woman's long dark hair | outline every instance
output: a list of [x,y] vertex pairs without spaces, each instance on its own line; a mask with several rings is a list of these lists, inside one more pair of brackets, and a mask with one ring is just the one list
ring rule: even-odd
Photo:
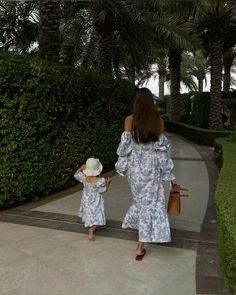
[[134,107],[133,108],[133,120],[132,131],[135,142],[140,143],[148,143],[154,141],[158,141],[160,135],[162,131],[162,121],[159,113],[155,105],[153,100],[153,96],[151,92],[148,88],[141,88],[136,90]]

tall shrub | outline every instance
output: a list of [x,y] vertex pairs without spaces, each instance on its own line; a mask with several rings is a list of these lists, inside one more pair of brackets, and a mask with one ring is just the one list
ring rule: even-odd
[[[190,117],[191,107],[191,101],[190,97],[195,93],[193,92],[188,92],[190,93],[185,93],[181,94],[180,99],[181,104],[180,113],[180,117],[179,121],[183,122],[184,123],[188,121]],[[164,118],[170,119],[170,103],[171,99],[170,95],[165,95],[163,100],[161,102],[161,106],[165,111]]]
[[133,91],[132,85],[127,80],[120,80],[94,73],[79,72],[73,68],[49,65],[38,59],[20,56],[9,53],[0,53],[0,118],[1,122],[0,129],[1,152],[0,165],[0,205],[6,206],[17,201],[22,201],[35,195],[41,195],[68,185],[71,181],[75,167],[82,163],[89,157],[98,157],[105,166],[113,164],[116,158],[116,149],[123,126],[123,119],[131,110]]
[[198,92],[193,95],[192,104],[192,110],[190,122],[192,125],[204,128],[206,128],[208,127],[209,117],[210,97],[210,96],[209,92]]

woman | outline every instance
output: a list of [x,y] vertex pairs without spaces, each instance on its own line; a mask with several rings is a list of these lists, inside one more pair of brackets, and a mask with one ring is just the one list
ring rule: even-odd
[[171,172],[173,168],[173,164],[169,154],[169,144],[165,135],[163,135],[163,122],[154,103],[152,94],[150,90],[146,88],[137,89],[133,111],[133,115],[128,116],[125,120],[124,129],[117,152],[119,157],[115,166],[118,173],[123,176],[127,176],[133,197],[133,202],[126,215],[121,228],[131,228],[138,229],[139,239],[136,251],[136,260],[142,260],[146,252],[144,246],[144,242],[159,243],[169,242],[171,240],[169,223],[166,208],[164,191],[162,181],[173,181],[175,178]]

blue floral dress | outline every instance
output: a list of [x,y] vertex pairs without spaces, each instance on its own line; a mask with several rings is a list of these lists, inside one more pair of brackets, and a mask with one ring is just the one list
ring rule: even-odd
[[133,228],[138,230],[139,234],[139,241],[144,242],[164,243],[171,241],[169,223],[167,214],[164,190],[162,183],[162,181],[171,181],[175,179],[174,175],[172,173],[173,163],[170,157],[170,146],[167,137],[162,134],[157,142],[153,142],[146,144],[138,144],[133,141],[131,133],[124,131],[121,137],[121,141],[118,148],[117,153],[119,157],[115,166],[118,173],[123,176],[127,176],[128,181],[133,195],[133,202],[126,215],[122,224],[122,228]]
[[85,181],[85,177],[84,173],[80,172],[74,175],[74,177],[84,185],[79,212],[79,217],[81,217],[85,227],[90,227],[94,225],[105,225],[106,223],[104,209],[104,200],[102,194],[105,192],[106,188],[106,183],[105,178],[102,177],[98,179],[99,180],[95,183],[86,183]]

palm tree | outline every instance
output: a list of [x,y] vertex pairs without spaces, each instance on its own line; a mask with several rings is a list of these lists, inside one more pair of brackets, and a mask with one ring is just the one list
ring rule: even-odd
[[224,74],[223,77],[223,90],[224,92],[228,92],[230,91],[231,77],[231,68],[233,64],[234,59],[236,55],[234,48],[231,48],[224,52],[223,57]]
[[59,62],[60,43],[60,39],[59,28],[61,17],[61,0],[40,0],[40,20],[39,43],[39,49],[41,54],[46,57],[48,61],[53,62]]
[[[82,63],[82,59],[86,50],[88,43],[91,43],[90,39],[93,34],[91,32],[92,21],[90,15],[89,17],[87,9],[88,4],[81,1],[75,3],[71,1],[63,1],[63,18],[60,25],[61,45],[60,62],[67,65],[73,65],[78,62]],[[94,47],[93,49],[89,50],[89,57],[93,54]]]
[[222,122],[221,116],[222,108],[221,94],[222,72],[222,58],[225,39],[226,33],[231,30],[234,25],[235,11],[235,7],[232,1],[228,0],[202,0],[199,6],[199,23],[198,27],[199,33],[203,40],[206,48],[209,50],[209,54],[211,70],[211,80],[210,103],[209,127],[213,128],[217,128]]
[[[78,6],[78,3],[71,3],[70,31],[73,31],[73,26],[82,27],[77,23],[81,23],[81,11],[83,8],[86,15],[86,20],[83,24],[83,29],[79,32],[86,32],[87,36],[82,41],[84,49],[82,53],[82,57],[81,62],[83,66],[91,64],[91,63],[96,65],[96,69],[100,71],[111,75],[113,72],[113,62],[114,54],[113,56],[114,45],[115,47],[118,39],[119,41],[119,48],[116,48],[116,52],[120,57],[120,50],[123,45],[124,37],[128,35],[128,31],[131,31],[131,27],[133,30],[134,17],[131,17],[130,13],[126,6],[128,1],[117,0],[113,1],[107,0],[92,0]],[[116,58],[116,68],[119,67],[119,58]],[[129,43],[132,43],[133,37],[131,33]],[[76,40],[80,43],[77,33]],[[125,30],[127,34],[124,34]],[[134,10],[134,5],[132,7]],[[67,25],[68,27],[68,20]]]
[[171,35],[167,36],[165,41],[166,45],[169,50],[169,65],[171,85],[170,87],[171,97],[171,120],[179,120],[180,116],[181,108],[180,83],[181,79],[181,68],[182,54],[183,50],[193,50],[200,47],[199,37],[194,33],[193,21],[196,9],[195,1],[186,1],[182,0],[178,1],[164,1],[164,11],[171,16],[169,19],[170,24],[176,28]]
[[[98,34],[98,66],[100,71],[111,74],[113,71],[113,63],[115,60],[116,67],[123,67],[130,80],[134,83],[135,79],[135,74],[136,68],[146,63],[146,59],[151,56],[152,46],[152,31],[148,29],[148,21],[146,15],[146,11],[143,6],[145,0],[141,0],[136,2],[129,0],[124,1],[122,0],[97,0],[95,1],[91,1],[90,10],[93,20],[93,24],[95,29]],[[114,49],[118,56],[114,57]]]
[[171,100],[171,119],[175,121],[179,120],[180,116],[181,107],[180,88],[180,80],[181,82],[180,70],[182,55],[182,51],[179,49],[170,49],[169,52],[169,60],[170,78],[171,82],[170,86]]
[[198,50],[195,52],[186,52],[183,54],[181,68],[181,74],[187,73],[185,75],[189,77],[193,77],[197,78],[198,82],[198,87],[197,87],[192,83],[192,79],[188,82],[190,82],[189,88],[192,88],[193,90],[197,90],[201,92],[203,91],[203,83],[206,78],[206,76],[208,65],[207,60],[202,51]]
[[89,29],[87,29],[87,40],[83,41],[84,49],[82,54],[81,63],[83,66],[96,67],[101,71],[118,76],[125,74],[133,84],[139,71],[146,71],[149,67],[150,63],[156,62],[157,55],[156,48],[161,48],[165,42],[174,39],[177,45],[190,44],[193,37],[187,32],[184,24],[175,17],[170,17],[169,15],[162,13],[162,1],[152,0],[127,1],[119,0],[112,1],[108,0],[92,0],[87,3],[86,10],[88,14],[89,22]]
[[112,66],[113,44],[113,37],[115,29],[115,25],[117,16],[117,11],[119,11],[118,7],[120,3],[116,0],[112,3],[111,1],[96,0],[98,1],[91,1],[90,8],[90,12],[93,17],[93,24],[99,37],[98,40],[98,67],[100,71],[112,75]]
[[167,54],[165,50],[162,50],[160,54],[159,53],[158,64],[159,85],[159,97],[162,101],[164,98],[164,87],[166,79],[167,71]]
[[13,50],[24,53],[28,52],[35,41],[36,42],[38,38],[38,3],[35,1],[1,1],[0,4],[0,48],[4,50]]

